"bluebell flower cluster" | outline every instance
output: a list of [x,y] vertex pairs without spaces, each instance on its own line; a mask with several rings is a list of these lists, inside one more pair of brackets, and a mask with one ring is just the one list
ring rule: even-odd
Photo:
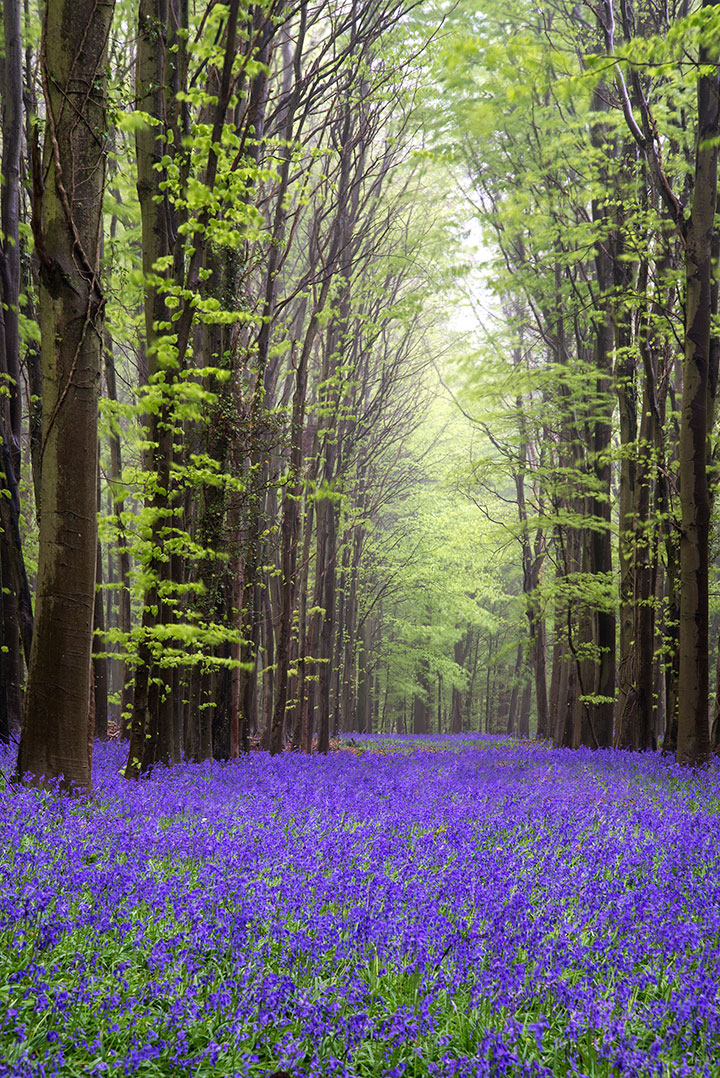
[[200,1076],[254,1078],[282,1070],[297,1078],[494,1076],[717,1075],[720,1068],[720,770],[686,772],[655,754],[553,750],[468,737],[421,742],[356,740],[357,750],[310,756],[254,754],[232,763],[185,764],[130,785],[121,778],[122,748],[96,746],[94,795],[78,799],[0,785],[0,1076]]

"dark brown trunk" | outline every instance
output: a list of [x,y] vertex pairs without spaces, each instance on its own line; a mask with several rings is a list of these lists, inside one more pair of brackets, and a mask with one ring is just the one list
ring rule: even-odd
[[[7,654],[4,647],[0,652],[0,744],[5,745],[9,744],[11,727],[8,697],[9,684]],[[5,640],[5,608],[3,591],[2,560],[0,558],[0,641]]]
[[[709,397],[715,395],[710,378],[710,343],[712,318],[712,253],[717,192],[718,143],[720,139],[720,102],[716,50],[700,49],[700,64],[712,65],[710,72],[701,74],[697,80],[698,128],[692,208],[686,235],[686,340],[681,411],[679,458],[682,523],[680,542],[680,599],[677,762],[696,766],[705,762],[710,754],[708,711],[709,683],[708,656],[708,575],[710,508],[707,473]],[[704,0],[703,7],[713,6]]]
[[97,423],[103,328],[104,297],[100,285],[100,237],[105,169],[106,94],[105,79],[106,47],[113,11],[112,3],[100,5],[84,0],[47,0],[41,53],[46,109],[44,164],[35,174],[33,224],[36,251],[41,265],[40,312],[43,371],[43,424],[44,444],[35,622],[17,770],[38,780],[61,776],[67,787],[88,788],[92,780],[87,745],[97,541]]
[[5,393],[9,427],[4,433],[8,441],[14,474],[20,479],[20,445],[22,414],[20,375],[19,299],[20,295],[20,171],[22,124],[22,52],[20,0],[3,0],[3,33],[2,140],[2,180],[0,262],[0,296],[2,300],[3,348],[0,358],[0,369],[6,377]]

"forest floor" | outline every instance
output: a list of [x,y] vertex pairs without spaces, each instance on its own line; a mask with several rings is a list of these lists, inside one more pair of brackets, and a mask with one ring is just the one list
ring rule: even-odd
[[129,786],[120,776],[122,745],[96,745],[93,798],[75,799],[0,784],[0,1075],[255,1077],[283,1071],[293,1078],[513,1075],[720,1075],[720,769],[686,773],[657,755],[555,750],[473,735],[440,739],[368,739],[356,735],[328,757],[254,753],[238,762],[180,766]]

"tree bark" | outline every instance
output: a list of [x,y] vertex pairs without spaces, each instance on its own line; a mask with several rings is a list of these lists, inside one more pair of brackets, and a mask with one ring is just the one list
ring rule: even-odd
[[708,632],[708,574],[710,510],[707,469],[709,397],[715,395],[710,369],[710,345],[712,316],[712,253],[717,191],[718,141],[720,137],[720,101],[717,56],[700,49],[700,64],[712,65],[712,73],[699,75],[697,86],[698,134],[692,207],[686,238],[686,337],[679,453],[681,510],[678,717],[677,762],[694,765],[705,763],[710,755],[708,708],[709,689]]
[[40,299],[43,375],[43,436],[42,497],[35,623],[17,771],[38,781],[60,777],[67,788],[88,788],[92,782],[88,747],[88,722],[97,543],[97,422],[102,349],[104,299],[100,283],[100,242],[105,167],[106,98],[105,75],[106,46],[113,12],[113,3],[96,4],[95,0],[48,0],[43,21],[42,66],[46,108],[46,128],[42,179],[37,177],[33,223],[36,249],[41,265]]

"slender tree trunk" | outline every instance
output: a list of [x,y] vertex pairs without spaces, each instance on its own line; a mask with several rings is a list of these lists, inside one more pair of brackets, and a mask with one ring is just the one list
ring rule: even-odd
[[720,754],[720,640],[718,640],[715,683],[715,697],[711,730],[711,752],[716,755]]
[[[8,690],[9,685],[7,656],[4,648],[0,653],[0,744],[7,745],[10,741],[10,717],[8,699],[9,695]],[[0,640],[4,640],[5,636],[4,615],[4,605],[0,600]],[[2,562],[0,558],[0,595],[3,584]]]
[[512,687],[508,710],[506,731],[509,736],[515,733],[516,725],[518,699],[520,687],[520,679],[523,662],[523,646],[520,642],[517,649],[515,668],[512,683]]
[[[450,733],[459,735],[462,731],[463,692],[453,684],[450,717]],[[453,654],[455,664],[459,667],[464,667],[472,641],[472,633],[470,629],[455,643]]]
[[283,501],[281,529],[281,611],[277,637],[276,663],[277,667],[274,710],[270,741],[270,753],[280,753],[283,747],[288,693],[288,676],[290,645],[297,584],[297,561],[300,525],[303,449],[302,442],[307,388],[308,362],[317,327],[317,317],[313,316],[310,327],[306,334],[296,372],[291,424],[291,457],[287,488]]
[[[622,727],[623,716],[628,696],[633,690],[634,653],[633,566],[635,475],[636,466],[634,449],[637,441],[637,378],[635,354],[631,347],[632,336],[629,318],[615,319],[615,342],[616,354],[615,383],[618,402],[620,448],[618,506],[619,527],[618,542],[619,588],[619,645],[617,678],[618,682],[614,726],[617,737]],[[631,283],[629,265],[622,246],[623,222],[619,221],[616,228],[616,248],[613,262],[615,290],[619,301],[625,295]],[[640,272],[638,292],[643,295],[643,279],[647,288],[647,264]]]
[[4,676],[0,688],[0,707],[6,716],[8,727],[19,727],[21,719],[21,662],[17,638],[18,615],[22,620],[22,633],[26,662],[29,658],[32,630],[32,608],[19,529],[19,497],[21,425],[19,306],[20,282],[20,241],[19,237],[21,136],[22,132],[22,64],[21,9],[19,0],[5,0],[3,5],[2,122],[2,189],[0,203],[0,372],[4,387],[0,401],[0,438],[2,442],[2,463],[0,484],[11,496],[0,495],[0,556],[2,560],[4,589],[0,596],[0,614],[3,630],[0,640],[6,649],[3,659]]
[[2,314],[4,345],[3,353],[0,357],[0,370],[8,377],[6,386],[9,426],[4,435],[9,441],[13,470],[18,481],[20,477],[20,443],[22,416],[20,373],[19,297],[20,291],[20,250],[19,231],[20,209],[20,173],[22,122],[22,61],[21,6],[20,0],[3,0],[3,19],[4,39],[2,113],[2,197],[0,257],[0,296],[2,300]]
[[533,617],[534,631],[531,641],[531,650],[536,698],[537,720],[537,728],[536,735],[539,740],[548,739],[551,735],[551,727],[548,706],[548,697],[546,663],[546,629],[545,620],[540,611],[535,611]]
[[[102,553],[102,545],[98,537],[97,546],[96,573],[96,587],[94,601],[94,632],[92,666],[93,672],[94,736],[99,739],[106,739],[108,732],[108,663],[106,655],[107,644],[105,638],[105,619],[102,584],[103,580]],[[98,470],[97,483],[97,498],[100,503],[100,475]]]
[[653,425],[649,387],[646,379],[636,470],[636,490],[634,498],[636,513],[633,565],[634,592],[633,613],[633,630],[634,644],[630,677],[617,734],[617,743],[621,748],[646,749],[655,747],[655,737],[653,725],[655,614],[654,598],[657,560],[654,514],[651,508],[654,472],[652,457],[653,439]]
[[[595,397],[591,427],[591,465],[594,479],[590,505],[594,526],[591,533],[590,554],[590,572],[596,577],[603,592],[609,591],[613,579],[611,514],[612,506],[610,451],[611,447],[614,403],[612,392],[612,372],[615,337],[611,298],[614,283],[611,250],[615,222],[610,220],[610,209],[605,199],[596,197],[592,204],[593,221],[600,229],[600,239],[596,246],[594,259],[600,310],[596,314],[593,364],[595,371]],[[616,685],[616,613],[608,601],[601,601],[593,613],[593,633],[596,656],[593,683],[592,726],[599,747],[609,747],[612,743]],[[601,154],[606,153],[609,137],[608,125],[602,121],[593,125],[591,135],[592,143]],[[601,113],[607,109],[607,90],[601,83],[594,94],[593,107]]]
[[479,661],[480,637],[479,630],[475,635],[475,643],[472,670],[467,696],[465,716],[465,727],[468,731],[472,729],[472,717],[474,700],[475,688],[477,677]]
[[[109,482],[113,516],[117,539],[118,589],[118,627],[128,643],[132,627],[130,583],[130,554],[122,515],[124,507],[124,492],[122,486],[122,461],[120,437],[114,429],[110,435],[110,469]],[[128,675],[125,658],[119,656],[114,661],[115,675],[111,680],[120,684],[120,725],[123,736],[129,736],[130,717],[132,706],[132,683]],[[113,341],[106,327],[104,338],[104,369],[107,394],[110,401],[117,404],[117,388]]]
[[303,526],[303,549],[301,567],[298,582],[298,668],[295,719],[293,726],[292,746],[294,750],[310,751],[312,736],[311,731],[308,738],[308,725],[309,713],[306,707],[307,682],[306,673],[308,583],[311,539],[313,534],[314,502],[306,501],[305,518]]
[[318,545],[316,567],[320,584],[320,599],[319,604],[322,609],[318,638],[317,689],[318,725],[318,752],[327,753],[329,749],[330,702],[330,692],[333,655],[333,632],[335,609],[336,545],[336,511],[332,498],[323,498],[317,505],[317,521]]

